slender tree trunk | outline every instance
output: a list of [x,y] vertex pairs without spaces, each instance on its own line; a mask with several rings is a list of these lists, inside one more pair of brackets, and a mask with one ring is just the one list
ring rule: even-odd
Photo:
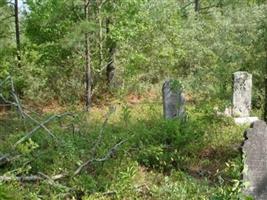
[[195,12],[199,12],[200,8],[200,0],[195,0]]
[[[89,33],[86,33],[85,36],[85,73],[85,81],[86,89],[85,94],[86,106],[86,110],[89,111],[91,106],[92,100],[91,101],[92,95],[92,84],[91,67],[91,63],[90,50],[90,46]],[[85,20],[89,21],[89,0],[84,0],[84,6]]]
[[114,78],[115,74],[116,67],[115,64],[115,59],[116,47],[116,43],[110,36],[110,26],[109,28],[111,21],[110,23],[110,19],[107,19],[106,24],[107,41],[107,45],[109,49],[109,58],[108,63],[106,68],[106,72],[107,82],[108,87],[112,85],[111,84]]
[[15,26],[16,42],[16,51],[18,52],[16,52],[18,64],[18,67],[22,66],[21,65],[20,61],[21,63],[20,49],[20,35],[19,20],[19,15],[18,4],[18,0],[15,0],[14,5],[15,21]]
[[265,96],[264,111],[264,119],[267,123],[267,40],[265,43],[265,72],[264,70],[265,74],[265,78],[264,76],[265,80]]
[[98,11],[98,16],[99,32],[99,60],[100,70],[103,66],[103,58],[104,60],[103,51],[103,34],[102,21],[101,10],[101,6],[99,6]]

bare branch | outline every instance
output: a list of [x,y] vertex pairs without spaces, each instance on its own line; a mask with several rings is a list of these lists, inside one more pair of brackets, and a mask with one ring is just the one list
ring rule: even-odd
[[56,137],[44,124],[40,123],[35,119],[28,114],[26,113],[24,113],[26,116],[37,124],[39,124],[39,126],[40,126],[45,130],[49,133],[48,134],[54,138],[56,138]]
[[[55,181],[66,177],[68,176],[64,174],[60,174],[50,177],[47,175],[41,172],[38,172],[39,175],[20,176],[5,176],[7,175],[0,176],[0,181],[5,182],[17,181],[24,182],[34,182],[44,180],[48,180],[49,184],[54,185],[58,185],[60,184],[53,182]],[[66,186],[64,186],[64,187],[68,188]],[[63,186],[64,185],[61,185],[59,186]]]
[[14,15],[9,15],[11,16],[7,16],[1,19],[0,18],[0,22],[2,22],[9,19],[14,17]]
[[29,175],[31,176],[18,176],[20,177],[16,176],[0,176],[0,181],[3,182],[19,181],[22,182],[32,182],[39,181],[43,180],[43,178],[39,176],[33,175]]
[[50,122],[52,120],[56,118],[60,118],[66,116],[66,115],[70,115],[70,113],[66,112],[68,113],[64,113],[59,115],[54,115],[50,117],[44,121],[39,125],[37,126],[31,131],[19,140],[16,142],[14,146],[16,146],[32,136],[34,133],[46,124]]
[[194,3],[193,1],[191,2],[190,2],[181,8],[181,10],[187,9],[186,8]]
[[27,117],[29,119],[37,125],[34,129],[25,136],[18,141],[15,145],[15,146],[31,136],[32,134],[41,128],[43,128],[51,137],[56,138],[56,136],[44,125],[46,124],[55,118],[60,118],[67,115],[69,115],[72,113],[65,113],[58,115],[54,115],[49,118],[43,122],[40,122],[23,110],[24,107],[21,105],[20,100],[17,95],[15,89],[14,83],[12,78],[11,76],[7,76],[1,83],[0,81],[0,89],[5,84],[9,83],[11,87],[11,93],[14,99],[14,102],[11,101],[5,98],[1,92],[1,89],[0,92],[0,97],[4,102],[16,107],[22,117],[25,118]]
[[62,174],[57,175],[50,177],[47,175],[43,173],[39,172],[38,175],[39,173],[41,177],[42,176],[45,180],[46,179],[48,184],[53,186],[67,190],[67,191],[74,190],[73,188],[70,188],[55,181],[66,177],[66,175]]
[[74,172],[74,176],[75,176],[81,173],[81,172],[85,167],[94,162],[102,162],[106,161],[114,155],[119,147],[128,140],[122,140],[122,141],[113,146],[107,153],[104,157],[100,158],[92,159],[88,160],[77,168],[78,169]]
[[24,112],[23,112],[19,98],[17,97],[15,89],[14,84],[12,77],[10,77],[11,89],[13,91],[11,91],[15,101],[17,105],[17,107],[23,119],[24,118],[25,118]]
[[0,89],[2,86],[3,85],[9,80],[10,80],[10,78],[12,77],[8,76],[0,83]]
[[68,175],[66,174],[57,174],[59,175],[55,175],[50,178],[54,181],[55,181],[68,177]]
[[116,108],[115,107],[111,107],[110,106],[109,111],[106,115],[104,122],[101,128],[96,142],[95,143],[94,147],[92,149],[92,155],[95,156],[96,152],[97,149],[102,140],[104,131],[105,127],[106,128],[108,121],[110,117],[115,111]]
[[5,80],[0,83],[0,88],[6,81],[10,80],[11,82],[12,92],[13,96],[16,101],[16,103],[12,102],[8,100],[0,93],[0,96],[4,102],[12,105],[16,107],[17,107],[20,112],[22,116],[27,117],[34,122],[39,125],[45,130],[53,137],[55,138],[55,137],[49,129],[42,124],[40,123],[35,119],[25,112],[23,111],[22,106],[20,103],[20,102],[15,92],[14,85],[11,77],[9,75]]
[[[43,124],[39,122],[35,119],[32,117],[27,113],[22,110],[24,116],[28,117],[28,118],[40,126],[45,130],[49,133],[48,134],[54,138],[56,138],[52,132]],[[2,94],[0,94],[0,98],[2,98],[2,100],[6,103],[7,103],[16,107],[18,107],[18,104],[7,100]]]

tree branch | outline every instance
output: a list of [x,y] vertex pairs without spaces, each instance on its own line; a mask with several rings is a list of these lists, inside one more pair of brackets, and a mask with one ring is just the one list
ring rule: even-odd
[[189,6],[193,4],[195,2],[189,2],[189,3],[182,7],[180,10],[184,10],[185,9]]
[[11,92],[17,105],[17,107],[23,119],[24,118],[25,118],[24,112],[23,112],[19,98],[17,97],[15,89],[14,84],[12,77],[10,77],[11,88]]
[[16,15],[11,15],[6,17],[5,17],[1,19],[0,18],[0,22],[2,22],[10,18],[12,18]]
[[39,122],[28,114],[23,110],[23,106],[20,103],[20,101],[16,94],[14,84],[12,78],[13,77],[8,76],[5,80],[0,83],[0,89],[4,83],[5,84],[9,79],[11,86],[12,94],[15,100],[15,103],[8,100],[0,93],[0,97],[2,98],[4,102],[10,104],[14,106],[18,109],[20,113],[23,117],[27,117],[32,121],[40,126],[45,130],[49,133],[48,134],[54,138],[56,138],[50,130],[43,124]]
[[128,140],[122,140],[122,141],[113,146],[107,153],[104,157],[100,158],[92,159],[88,160],[78,167],[74,173],[74,177],[75,176],[81,173],[81,172],[85,167],[94,162],[102,162],[106,161],[114,155],[119,147]]
[[110,117],[115,111],[116,108],[115,107],[111,107],[110,106],[109,111],[106,115],[105,119],[100,131],[96,142],[95,143],[94,147],[92,149],[92,155],[95,156],[97,148],[101,142],[103,137],[104,130],[107,124]]
[[15,181],[26,182],[32,182],[39,181],[47,179],[49,182],[54,184],[54,180],[55,181],[59,180],[68,176],[64,174],[60,174],[50,177],[41,172],[38,172],[39,175],[35,175],[21,176],[4,176],[6,175],[0,176],[0,181],[7,182]]
[[[66,116],[66,115],[70,115],[70,113],[66,112],[68,113],[64,113],[59,115],[54,115],[50,117],[37,126],[31,131],[15,143],[14,146],[16,146],[24,141],[30,137],[38,130],[46,124],[50,122],[52,120],[56,118],[60,118]],[[53,137],[55,137],[54,134]]]
[[39,176],[33,175],[29,175],[31,176],[0,176],[0,181],[3,182],[19,181],[20,182],[32,182],[39,181],[43,180],[43,178]]

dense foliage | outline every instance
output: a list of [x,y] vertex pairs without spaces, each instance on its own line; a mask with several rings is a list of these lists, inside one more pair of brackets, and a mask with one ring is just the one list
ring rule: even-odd
[[[84,19],[83,2],[78,0],[74,1],[61,0],[57,1],[48,0],[36,1],[28,1],[27,8],[21,15],[21,21],[23,41],[23,64],[22,69],[16,69],[11,55],[14,45],[1,46],[1,52],[5,53],[1,59],[1,67],[5,68],[10,73],[14,74],[19,84],[18,86],[26,98],[43,102],[54,100],[67,103],[83,100],[84,66],[84,33],[89,32],[93,75],[92,80],[96,98],[105,92],[105,68],[109,61],[109,54],[110,46],[116,44],[115,64],[116,68],[115,86],[121,89],[114,92],[137,92],[158,83],[165,77],[178,77],[184,81],[189,93],[202,90],[205,97],[218,98],[225,100],[229,99],[231,85],[232,73],[239,70],[246,70],[253,73],[255,86],[254,104],[259,108],[263,105],[263,86],[266,63],[266,4],[259,1],[201,1],[201,8],[199,12],[195,12],[191,2],[170,0],[166,1],[148,0],[107,1],[99,0],[90,2],[90,12],[89,21]],[[3,37],[8,34],[9,29],[13,30],[11,22],[3,19]],[[10,42],[10,37],[2,41],[0,45]],[[9,7],[3,3],[2,9],[6,10],[3,6]]]
[[[188,122],[183,123],[176,120],[170,121],[163,120],[161,116],[161,105],[147,102],[146,105],[134,105],[130,104],[122,109],[118,109],[110,116],[109,121],[104,130],[101,141],[94,155],[92,149],[99,138],[102,128],[103,109],[96,110],[89,116],[84,113],[77,114],[73,117],[69,117],[50,123],[49,127],[57,137],[56,140],[50,137],[44,130],[40,130],[29,140],[14,147],[14,143],[25,134],[23,121],[15,116],[5,115],[1,125],[8,134],[2,135],[1,152],[21,155],[7,166],[1,169],[1,173],[13,176],[37,174],[41,172],[51,176],[63,173],[71,173],[71,176],[56,182],[42,181],[37,184],[25,184],[13,183],[0,185],[0,197],[6,199],[64,199],[121,199],[239,199],[242,186],[240,179],[241,167],[241,156],[238,149],[238,144],[242,142],[244,127],[237,127],[231,119],[215,116],[211,113],[197,112],[195,108],[190,106]],[[110,148],[119,141],[126,138],[127,142],[123,144],[109,160],[103,163],[96,162],[91,164],[78,176],[72,175],[77,166],[88,158],[103,157]],[[71,125],[76,126],[73,130]]]
[[[0,105],[5,101],[19,103],[18,109],[11,108],[8,112],[0,112],[0,155],[10,154],[16,158],[3,167],[0,161],[0,174],[13,177],[42,173],[51,177],[57,174],[68,174],[64,179],[57,181],[48,179],[35,183],[0,182],[0,199],[164,199],[240,199],[245,198],[241,193],[243,184],[241,180],[242,160],[238,147],[242,143],[244,127],[237,126],[230,118],[218,116],[218,112],[224,111],[231,104],[232,88],[232,74],[237,71],[247,71],[253,74],[253,114],[262,117],[265,107],[267,115],[267,4],[265,0],[126,0],[38,0],[14,1],[0,0]],[[169,78],[178,79],[186,94],[188,118],[184,121],[162,119],[161,96],[161,87],[164,80]],[[14,146],[16,142],[36,126],[36,122],[22,115],[21,109],[39,121],[47,119],[59,110],[73,111],[75,115],[49,122],[47,126],[57,138],[47,136],[48,131],[42,127],[26,140]],[[100,158],[107,154],[112,146],[122,140],[126,140],[116,152],[112,152],[108,161],[91,163],[79,176],[74,174],[75,169],[89,158]],[[85,102],[85,87],[88,93],[88,83],[92,89],[92,109],[90,113],[80,112]],[[111,105],[115,105],[119,108],[105,122],[104,110]],[[19,7],[18,23],[15,19],[14,10],[17,2]],[[14,85],[1,82],[12,76]],[[21,40],[18,45],[18,34]],[[28,112],[33,109],[37,112]]]

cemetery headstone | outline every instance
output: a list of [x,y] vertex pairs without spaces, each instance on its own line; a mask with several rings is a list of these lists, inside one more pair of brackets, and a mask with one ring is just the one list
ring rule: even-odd
[[173,80],[167,80],[163,85],[162,91],[163,95],[163,107],[164,115],[165,119],[172,119],[177,117],[181,119],[183,119],[185,116],[185,99],[182,91],[182,87],[179,81]]
[[252,97],[252,74],[249,73],[244,71],[239,71],[234,73],[233,94],[233,99],[232,116],[236,118],[234,119],[237,124],[250,124],[254,122],[260,120],[256,117],[250,117],[250,113],[252,106],[251,107]]
[[238,117],[249,117],[250,115],[251,108],[252,88],[252,75],[246,72],[240,71],[234,73],[234,83],[233,90],[234,88],[233,97],[233,116]]
[[244,161],[243,177],[245,185],[244,193],[249,196],[254,198],[256,200],[267,200],[267,124],[263,121],[258,121],[253,123],[252,128],[248,129],[245,134],[246,139],[242,148]]

